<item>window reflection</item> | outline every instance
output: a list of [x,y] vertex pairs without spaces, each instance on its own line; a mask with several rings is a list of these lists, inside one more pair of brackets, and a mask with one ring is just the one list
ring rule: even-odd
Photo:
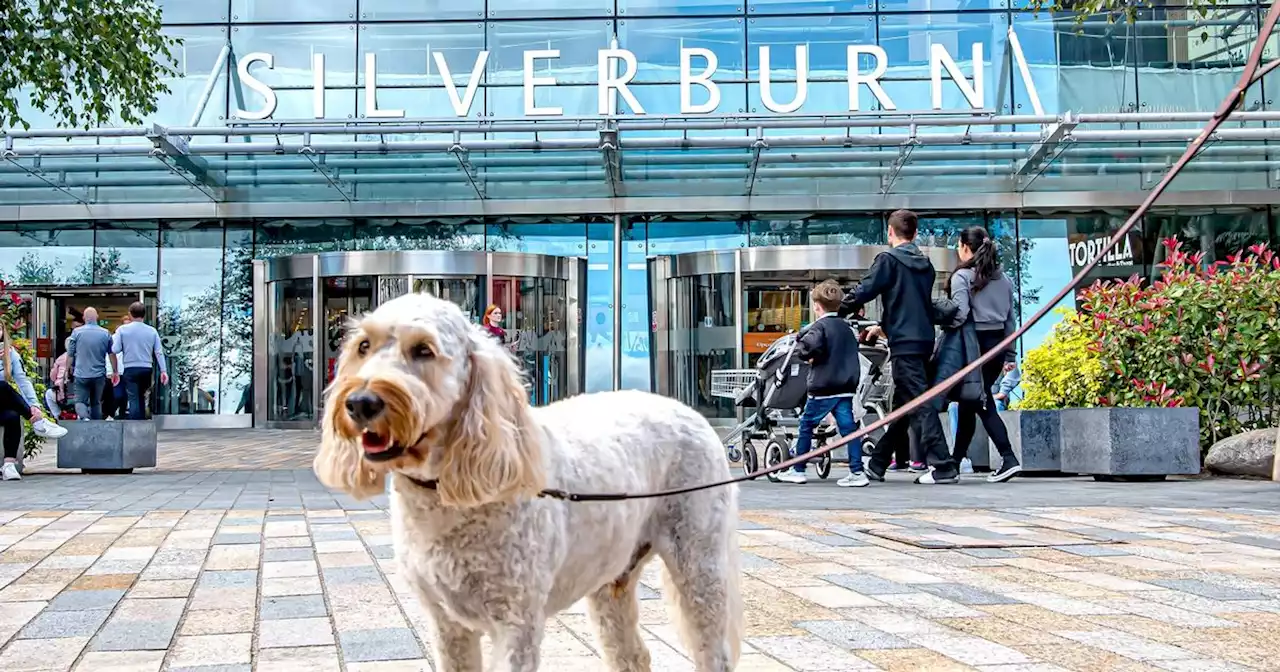
[[[490,22],[487,27],[489,56],[487,70],[489,84],[523,84],[524,51],[557,49],[561,54],[555,59],[541,59],[534,61],[533,74],[539,77],[555,77],[558,84],[573,83],[595,83],[598,73],[598,50],[609,47],[614,29],[613,20],[577,20],[579,21],[505,22]],[[505,108],[504,116],[519,116],[510,111],[523,110],[522,106]]]
[[743,14],[743,0],[617,0],[618,15],[626,16],[679,15],[677,16]]
[[585,392],[593,392],[613,389],[615,333],[614,302],[618,300],[617,289],[614,285],[614,249],[613,222],[592,222],[587,225],[588,243],[586,283],[587,305],[584,315],[586,326],[584,343],[585,353]]
[[261,0],[231,0],[232,21],[256,23],[261,22],[313,22],[355,20],[357,0],[271,0],[265,2]]
[[159,240],[158,222],[113,222],[99,224],[95,234],[95,250],[91,259],[82,260],[76,269],[77,284],[155,284],[157,280],[157,251]]
[[[1068,244],[1068,217],[1024,215],[1018,219],[1021,263],[1019,267],[1019,312],[1022,320],[1026,321],[1042,308],[1058,289],[1069,282],[1072,274]],[[1052,313],[1028,329],[1021,339],[1021,349],[1023,353],[1038,347],[1049,334],[1060,318]],[[1069,295],[1054,308],[1075,308],[1074,295]]]
[[[313,54],[323,54],[325,58],[325,82],[328,87],[355,86],[357,66],[363,70],[363,59],[357,64],[355,23],[319,25],[296,24],[235,26],[232,31],[232,46],[238,59],[256,51],[270,53],[274,58],[274,67],[269,69],[263,61],[255,64],[248,70],[257,79],[271,87],[290,87],[306,89],[308,97],[313,84],[312,60]],[[275,7],[277,2],[254,2],[257,7]]]
[[155,5],[161,9],[161,19],[163,24],[226,22],[229,15],[229,0],[209,0],[201,2],[194,2],[190,0],[154,0]]
[[360,0],[361,19],[374,21],[483,18],[485,0]]
[[82,268],[93,255],[94,233],[90,224],[82,222],[68,223],[26,223],[8,226],[0,230],[0,275],[6,283],[22,285],[64,285],[87,284],[92,283],[92,268]]
[[607,16],[613,14],[613,0],[488,0],[489,17],[496,18],[545,17],[550,18],[586,16]]
[[[806,46],[808,53],[809,80],[847,80],[848,62],[847,46],[851,44],[874,44],[876,40],[876,28],[873,16],[838,16],[817,18],[804,17],[753,18],[748,21],[747,32],[750,45],[749,53],[750,65],[749,77],[754,81],[759,81],[761,69],[760,46],[770,46],[770,81],[797,81],[796,46]],[[905,63],[905,59],[895,59],[891,53],[889,63]],[[870,64],[866,61],[862,70],[870,70]]]
[[354,234],[352,222],[347,220],[301,219],[290,219],[288,220],[266,220],[259,222],[257,232],[257,245],[255,257],[263,259],[306,253],[314,253],[350,249],[352,239]]
[[352,249],[358,250],[484,250],[484,225],[469,218],[451,219],[398,219],[374,219],[357,221]]
[[[681,49],[703,48],[713,52],[717,60],[717,67],[713,81],[741,81],[746,75],[746,41],[743,21],[739,18],[683,18],[629,19],[617,22],[620,47],[633,51],[639,64],[635,82],[680,82]],[[691,60],[690,71],[697,74],[707,67],[706,59],[699,57]]]
[[[1269,244],[1267,212],[1263,210],[1216,208],[1193,209],[1187,208],[1174,213],[1158,213],[1146,216],[1144,223],[1143,250],[1150,258],[1145,261],[1153,266],[1163,263],[1167,252],[1159,242],[1165,238],[1176,237],[1183,243],[1183,250],[1189,252],[1203,252],[1205,265],[1226,260],[1228,256],[1238,254],[1255,244]],[[1153,268],[1151,277],[1155,277],[1159,270]]]
[[252,286],[253,230],[251,225],[242,225],[228,222],[225,234],[225,247],[223,259],[222,352],[222,367],[220,376],[219,413],[228,414],[253,413],[252,363],[253,359],[253,290]]
[[[442,54],[454,81],[461,91],[468,81],[480,52],[485,49],[485,36],[483,23],[478,22],[446,23],[380,24],[362,25],[360,32],[360,51],[364,54],[375,54],[377,59],[377,82],[379,86],[443,86],[443,75],[437,68],[433,52]],[[357,81],[361,86],[364,82],[363,59],[357,73]],[[454,116],[441,112],[431,116]]]
[[842,217],[813,217],[756,219],[750,222],[750,246],[801,245],[865,245],[886,244],[886,231],[884,221],[877,215]]
[[159,413],[181,415],[218,412],[219,405],[223,306],[223,251],[224,235],[221,222],[215,221],[182,221],[167,223],[161,233],[161,274],[158,290],[159,307],[155,325],[160,333],[165,351],[170,382],[157,390]]

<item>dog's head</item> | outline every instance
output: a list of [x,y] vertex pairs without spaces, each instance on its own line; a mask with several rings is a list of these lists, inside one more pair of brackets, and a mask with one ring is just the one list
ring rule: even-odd
[[409,294],[385,303],[349,327],[333,383],[326,391],[322,442],[313,466],[322,483],[362,499],[384,491],[386,474],[396,471],[437,479],[439,495],[446,504],[465,507],[528,496],[543,488],[542,433],[532,420],[521,372],[505,349],[471,323],[453,303],[423,294]]

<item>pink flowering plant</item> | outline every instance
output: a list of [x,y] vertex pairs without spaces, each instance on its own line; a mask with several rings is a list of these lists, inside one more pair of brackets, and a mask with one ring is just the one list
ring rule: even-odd
[[1082,318],[1094,335],[1090,349],[1102,360],[1099,406],[1150,407],[1196,407],[1201,413],[1202,444],[1206,447],[1220,439],[1243,431],[1280,425],[1280,256],[1261,244],[1212,264],[1204,264],[1203,253],[1186,253],[1175,238],[1162,241],[1168,253],[1159,279],[1144,287],[1136,276],[1124,282],[1096,283],[1083,291],[1079,303]]

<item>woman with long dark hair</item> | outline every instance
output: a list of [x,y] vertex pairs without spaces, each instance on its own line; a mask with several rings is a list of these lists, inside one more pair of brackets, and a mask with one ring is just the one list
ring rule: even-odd
[[[959,237],[958,253],[961,263],[947,281],[947,292],[959,307],[958,322],[962,324],[971,320],[976,331],[978,349],[983,355],[995,347],[1016,328],[1014,285],[1000,268],[995,242],[983,227],[975,226],[963,230]],[[980,418],[987,433],[1001,455],[1002,463],[986,480],[995,483],[1007,481],[1021,471],[1021,466],[1013,452],[1006,427],[997,412],[996,402],[991,391],[1002,372],[1016,364],[1016,350],[1009,349],[982,366],[982,393],[980,399],[958,401],[959,413],[953,457],[957,464],[965,458],[975,430],[975,419]]]

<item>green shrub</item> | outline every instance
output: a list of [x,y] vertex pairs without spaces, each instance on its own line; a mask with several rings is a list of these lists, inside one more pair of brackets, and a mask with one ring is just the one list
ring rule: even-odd
[[1101,396],[1103,372],[1102,361],[1096,350],[1094,337],[1086,328],[1087,319],[1072,310],[1063,309],[1058,311],[1063,317],[1039,348],[1028,351],[1022,363],[1022,385],[1024,397],[1015,407],[1021,410],[1045,410],[1096,406]]

